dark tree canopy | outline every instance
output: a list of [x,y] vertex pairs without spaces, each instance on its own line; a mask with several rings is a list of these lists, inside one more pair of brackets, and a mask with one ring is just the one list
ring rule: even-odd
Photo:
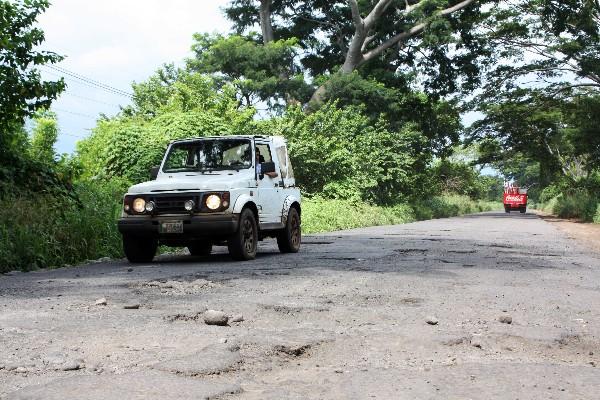
[[[303,51],[300,58],[304,69],[313,76],[366,69],[371,73],[396,74],[404,81],[403,74],[418,71],[426,88],[433,92],[443,95],[454,93],[460,89],[470,90],[477,84],[480,65],[489,59],[483,39],[475,33],[474,26],[487,17],[481,6],[492,1],[421,0],[339,1],[307,0],[233,0],[226,11],[238,34],[243,34],[258,27],[263,32],[270,32],[269,40],[296,38]],[[265,28],[265,21],[271,25]]]

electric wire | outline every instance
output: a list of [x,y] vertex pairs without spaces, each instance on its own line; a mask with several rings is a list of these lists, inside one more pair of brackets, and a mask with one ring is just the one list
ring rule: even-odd
[[87,114],[76,112],[59,108],[53,107],[52,106],[52,110],[63,112],[78,116],[87,118],[91,118],[96,119],[101,118],[98,116],[94,116]]
[[84,100],[93,102],[110,106],[115,107],[120,107],[122,106],[112,103],[110,103],[95,99],[90,98],[72,93],[67,90],[61,94],[61,98],[63,96],[69,96]]
[[[70,82],[74,83],[95,89],[100,89],[115,95],[124,96],[121,94],[108,89],[102,88],[92,84],[72,78],[69,77],[49,70],[44,70],[44,72],[60,78],[63,78]],[[43,67],[45,66],[40,66]]]
[[87,81],[61,72],[54,68],[51,69],[53,70],[45,69],[51,67],[47,65],[39,66],[47,73],[57,77],[63,78],[71,82],[86,86],[91,88],[104,90],[104,91],[131,99],[132,95],[128,93],[122,91],[118,89],[114,89],[108,85],[103,86],[93,83],[93,81]]
[[45,67],[49,68],[71,77],[98,87],[115,92],[123,96],[133,98],[133,94],[127,92],[109,85],[84,76],[75,72],[69,70],[65,68],[54,65],[45,65]]

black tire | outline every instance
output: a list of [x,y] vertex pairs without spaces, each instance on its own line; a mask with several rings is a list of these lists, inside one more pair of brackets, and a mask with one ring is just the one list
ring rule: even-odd
[[505,211],[506,213],[510,213],[511,209],[510,207],[505,206]]
[[519,211],[523,214],[526,213],[526,207],[521,207]]
[[256,220],[254,214],[251,209],[245,208],[240,215],[239,225],[238,229],[228,240],[228,247],[231,257],[235,260],[240,261],[251,260],[256,258],[258,238],[258,230]]
[[123,235],[123,247],[125,255],[130,263],[148,263],[152,261],[156,253],[158,245],[158,240],[151,238],[147,238],[129,235]]
[[192,244],[188,246],[187,247],[189,251],[192,256],[207,256],[211,254],[212,250],[212,243],[210,242],[198,242]]
[[289,211],[286,226],[283,230],[278,233],[277,238],[277,242],[280,252],[285,253],[295,253],[299,251],[301,243],[301,222],[299,214],[296,208],[292,207]]

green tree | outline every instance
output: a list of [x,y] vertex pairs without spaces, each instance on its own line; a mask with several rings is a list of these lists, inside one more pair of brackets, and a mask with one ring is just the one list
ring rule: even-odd
[[428,151],[424,151],[427,147],[427,140],[414,124],[406,124],[402,129],[392,130],[384,119],[374,122],[358,107],[348,107],[340,108],[334,103],[328,103],[312,114],[306,114],[297,108],[289,109],[282,118],[271,121],[270,131],[287,136],[297,183],[308,193],[333,198],[364,200],[379,204],[391,204],[414,195],[426,188],[426,182],[422,179],[431,156]]
[[211,74],[219,81],[233,85],[237,90],[240,103],[246,106],[250,106],[262,101],[273,105],[289,103],[306,102],[312,91],[312,87],[306,83],[300,69],[294,62],[297,55],[296,39],[272,41],[263,44],[241,36],[229,36],[202,34],[195,34],[192,49],[196,56],[188,61],[188,69],[197,72]]
[[[233,22],[237,33],[242,34],[260,24],[264,44],[274,40],[297,38],[302,49],[301,63],[312,76],[340,73],[347,74],[375,64],[392,73],[421,70],[427,88],[442,94],[455,92],[463,83],[469,89],[477,80],[479,65],[488,54],[474,27],[488,15],[482,11],[483,5],[494,1],[416,0],[403,1],[383,0],[372,2],[351,0],[343,1],[305,0],[301,1],[285,0],[233,0],[225,12]],[[312,102],[321,103],[327,91],[326,85],[322,85],[313,93]]]
[[546,90],[516,89],[501,96],[480,108],[485,112],[486,116],[471,127],[471,139],[480,143],[481,155],[480,162],[491,164],[502,170],[507,176],[528,175],[531,182],[532,171],[537,171],[536,183],[544,187],[556,181],[565,180],[573,184],[592,176],[599,166],[598,157],[600,153],[600,121],[597,117],[600,113],[600,96],[581,96],[570,99],[549,95]]
[[484,96],[521,86],[523,82],[535,82],[536,87],[545,87],[552,96],[568,97],[579,92],[575,89],[600,90],[600,31],[600,3],[596,0],[522,0],[514,2],[501,2],[491,11],[489,21],[480,27],[489,38],[490,47],[499,55],[498,64],[490,73]]
[[210,76],[183,71],[171,72],[166,80],[164,67],[146,81],[134,85],[134,104],[116,117],[98,122],[91,135],[77,144],[77,164],[83,168],[81,179],[112,178],[123,178],[129,181],[138,182],[148,179],[149,169],[159,163],[169,142],[179,138],[255,133],[253,118],[256,110],[249,108],[240,109],[234,88],[230,85],[218,86]]
[[55,114],[51,112],[39,112],[34,116],[33,121],[34,125],[32,131],[31,144],[28,150],[31,158],[50,166],[54,164],[56,160],[56,155],[54,150],[54,146],[58,137],[58,127]]
[[50,4],[45,0],[22,0],[14,1],[0,0],[0,160],[3,164],[12,158],[14,139],[15,132],[23,122],[25,118],[33,116],[36,110],[49,107],[51,103],[65,87],[63,80],[55,81],[43,81],[36,66],[58,62],[63,58],[52,52],[42,51],[35,49],[44,41],[44,32],[33,25],[37,18]]

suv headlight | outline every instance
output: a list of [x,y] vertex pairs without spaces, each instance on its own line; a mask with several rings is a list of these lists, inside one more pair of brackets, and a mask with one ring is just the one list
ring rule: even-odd
[[221,200],[220,196],[215,194],[208,195],[205,202],[208,209],[213,210],[217,210],[221,205]]
[[135,198],[133,202],[133,210],[137,213],[142,213],[145,211],[146,203],[144,199],[142,198]]

